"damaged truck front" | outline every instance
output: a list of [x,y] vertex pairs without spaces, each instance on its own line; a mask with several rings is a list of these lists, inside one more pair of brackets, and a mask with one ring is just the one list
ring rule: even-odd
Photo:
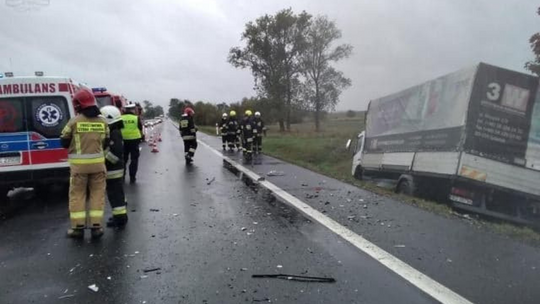
[[539,225],[540,221],[540,97],[538,93],[538,78],[528,75],[481,63],[472,68],[461,70],[391,95],[371,101],[366,114],[366,130],[359,135],[355,144],[352,173],[355,177],[372,176],[396,179],[396,192],[414,195],[421,194],[432,198],[448,200],[454,207],[522,223]]

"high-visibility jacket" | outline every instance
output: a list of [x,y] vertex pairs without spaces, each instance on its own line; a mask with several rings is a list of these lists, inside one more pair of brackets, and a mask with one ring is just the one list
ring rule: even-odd
[[139,125],[139,118],[137,115],[131,114],[123,114],[122,117],[124,128],[121,129],[122,136],[124,140],[134,140],[141,139],[142,137],[141,130],[140,132]]
[[101,117],[96,117],[90,118],[83,115],[79,114],[68,122],[62,131],[61,138],[65,140],[69,140],[68,155],[68,160],[70,164],[71,173],[87,174],[106,172],[104,152],[103,148],[105,141],[109,136],[109,128],[105,120]]

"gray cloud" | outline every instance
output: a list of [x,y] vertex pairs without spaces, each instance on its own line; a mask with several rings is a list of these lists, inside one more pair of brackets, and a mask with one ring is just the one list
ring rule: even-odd
[[249,71],[235,69],[225,61],[229,48],[241,44],[240,35],[246,23],[266,13],[272,13],[291,6],[295,11],[305,10],[312,14],[324,14],[336,21],[343,32],[342,43],[351,43],[355,49],[352,57],[337,65],[353,82],[353,86],[344,93],[338,109],[364,109],[369,100],[482,61],[522,72],[524,62],[533,58],[527,41],[531,34],[540,30],[535,1],[479,0],[380,0],[336,0],[261,1],[239,0],[228,1],[212,0],[154,1],[132,0],[50,0],[50,5],[34,11],[19,11],[0,2],[0,42],[0,71],[14,71],[18,75],[30,75],[37,70],[43,70],[49,75],[66,75],[96,86],[105,86],[134,100],[146,99],[165,106],[171,97],[218,102],[232,102],[253,94],[253,80]]

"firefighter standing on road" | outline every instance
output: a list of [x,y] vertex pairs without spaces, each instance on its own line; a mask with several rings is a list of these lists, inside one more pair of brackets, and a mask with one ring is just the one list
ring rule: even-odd
[[193,160],[194,155],[197,148],[197,140],[196,135],[197,129],[195,125],[193,119],[193,115],[196,113],[190,107],[184,108],[184,113],[181,117],[179,124],[179,130],[183,140],[184,144],[185,155],[186,163],[190,164]]
[[123,178],[124,174],[123,143],[121,132],[123,125],[121,113],[118,108],[111,106],[105,106],[101,108],[101,113],[109,125],[110,133],[110,138],[107,149],[105,151],[105,162],[107,170],[107,180],[106,185],[108,199],[111,205],[113,217],[107,223],[107,227],[116,227],[121,228],[125,226],[128,220]]
[[[73,96],[73,104],[77,115],[69,121],[62,131],[61,138],[61,145],[68,149],[68,158],[70,165],[70,178],[69,205],[71,224],[71,229],[68,230],[67,235],[73,238],[84,238],[84,228],[90,228],[92,238],[100,238],[103,234],[102,222],[105,202],[106,180],[106,171],[104,154],[104,146],[108,140],[109,134],[108,125],[101,116],[92,92],[86,89],[81,89]],[[89,199],[89,208],[86,207],[88,193]],[[86,227],[88,215],[90,227]]]
[[243,151],[244,155],[247,159],[251,159],[252,153],[252,149],[254,137],[254,130],[252,114],[251,110],[246,110],[245,115],[242,120],[241,126],[242,140]]
[[227,132],[228,130],[227,137],[228,146],[231,152],[232,151],[233,151],[235,147],[239,150],[239,146],[238,135],[240,130],[238,120],[237,122],[236,116],[236,112],[232,109],[229,114],[228,125]]
[[130,161],[129,169],[130,183],[132,184],[136,183],[136,176],[138,169],[138,161],[140,154],[139,146],[142,139],[143,129],[141,121],[136,113],[138,112],[135,104],[131,103],[125,106],[126,113],[122,117],[124,126],[121,130],[124,146],[124,177],[127,167],[128,161]]
[[224,151],[226,150],[228,137],[228,117],[227,113],[223,113],[219,128],[222,139],[222,147]]
[[253,122],[254,128],[253,133],[254,131],[254,148],[253,146],[254,153],[258,154],[262,152],[262,139],[263,133],[266,137],[266,128],[264,122],[261,118],[261,113],[257,111],[256,113],[255,111]]

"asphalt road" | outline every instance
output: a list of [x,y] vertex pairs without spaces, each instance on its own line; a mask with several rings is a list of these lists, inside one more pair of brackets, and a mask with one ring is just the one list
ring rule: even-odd
[[[224,166],[223,160],[205,146],[200,145],[193,166],[185,166],[183,158],[183,145],[175,128],[168,122],[153,130],[162,134],[163,142],[159,143],[159,153],[151,153],[149,147],[144,144],[137,185],[125,185],[130,210],[128,228],[120,231],[109,229],[100,241],[78,241],[64,238],[68,225],[67,196],[57,193],[46,199],[33,197],[32,192],[19,191],[11,197],[11,204],[20,207],[5,220],[0,220],[0,303],[358,303],[438,303],[434,299],[319,224],[313,222],[291,207],[252,187]],[[419,209],[392,201],[268,157],[261,157],[244,165],[263,175],[272,169],[284,172],[283,176],[266,176],[269,180],[402,260],[475,303],[539,303],[540,292],[536,286],[540,278],[537,268],[540,258],[537,247],[502,238],[457,219],[442,218]],[[252,278],[252,274],[275,274],[279,273],[335,278],[336,283],[300,282],[279,279]],[[201,139],[213,146],[220,148],[219,139],[201,135]],[[100,289],[96,292],[88,289],[93,283]],[[228,155],[240,161],[240,155]]]

